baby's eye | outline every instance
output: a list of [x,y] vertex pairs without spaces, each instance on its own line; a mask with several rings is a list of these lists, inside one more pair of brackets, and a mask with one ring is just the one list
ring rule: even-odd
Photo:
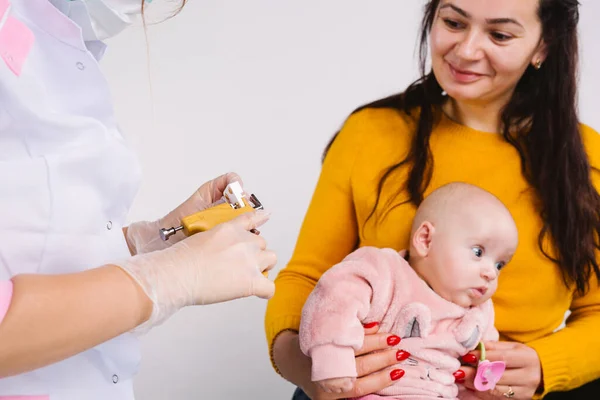
[[495,264],[497,270],[499,271],[507,264],[504,262],[498,262],[497,264],[496,262],[496,266]]
[[481,247],[477,246],[476,246],[472,248],[473,253],[474,251],[475,256],[479,258],[483,256],[483,249]]

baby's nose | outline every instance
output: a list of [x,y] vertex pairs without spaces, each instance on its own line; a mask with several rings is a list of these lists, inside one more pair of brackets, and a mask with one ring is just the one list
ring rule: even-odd
[[482,277],[487,280],[492,280],[496,278],[497,274],[496,269],[494,265],[487,265],[483,267],[482,266],[481,275]]

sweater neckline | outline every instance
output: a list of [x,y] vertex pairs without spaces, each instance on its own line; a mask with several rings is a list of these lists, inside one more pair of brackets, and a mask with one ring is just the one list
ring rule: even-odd
[[462,124],[449,117],[442,109],[439,110],[440,118],[437,128],[446,131],[450,132],[453,134],[468,137],[475,137],[479,140],[485,140],[493,142],[505,142],[504,138],[502,134],[498,133],[478,130]]

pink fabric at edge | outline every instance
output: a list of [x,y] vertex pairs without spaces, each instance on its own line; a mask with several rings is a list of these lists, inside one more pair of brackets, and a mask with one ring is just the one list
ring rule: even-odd
[[[13,285],[12,281],[8,280],[9,281],[0,281],[0,324],[5,316],[11,303],[12,296],[13,292]],[[35,396],[0,396],[0,400],[50,400],[50,396],[46,395],[41,396],[37,395]]]
[[8,67],[16,76],[20,76],[24,65],[32,47],[35,39],[33,33],[24,23],[9,15],[4,24],[0,29],[0,56],[5,62]]
[[[11,280],[7,281],[0,281],[0,324],[5,316],[7,312],[11,302],[13,291],[13,284]],[[4,399],[1,396],[0,399]]]
[[3,18],[6,12],[10,5],[10,1],[8,0],[0,0],[0,19]]
[[50,396],[0,396],[0,400],[50,400]]

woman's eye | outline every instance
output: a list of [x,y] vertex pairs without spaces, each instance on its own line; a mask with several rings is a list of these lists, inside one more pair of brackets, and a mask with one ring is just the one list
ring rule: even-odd
[[496,32],[492,32],[491,34],[494,39],[501,42],[507,41],[511,39],[513,37],[502,33]]
[[445,24],[449,27],[453,29],[458,29],[462,27],[462,25],[460,22],[450,19],[444,19]]
[[473,252],[474,253],[476,257],[482,257],[483,253],[483,249],[480,247],[476,246],[472,248]]
[[506,264],[505,262],[499,262],[497,263],[496,264],[496,268],[499,272]]

